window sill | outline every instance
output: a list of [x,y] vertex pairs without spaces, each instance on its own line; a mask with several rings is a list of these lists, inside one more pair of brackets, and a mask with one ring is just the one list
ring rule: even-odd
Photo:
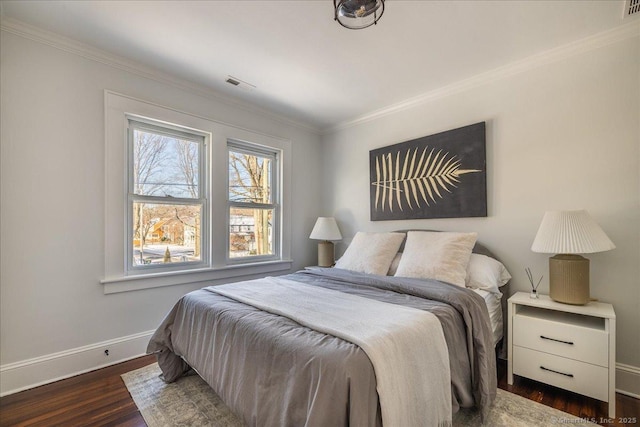
[[285,271],[291,268],[293,260],[278,260],[257,263],[225,266],[226,267],[208,268],[170,272],[145,274],[104,278],[99,282],[104,285],[104,294],[111,294],[146,289],[169,286],[187,284],[261,274]]

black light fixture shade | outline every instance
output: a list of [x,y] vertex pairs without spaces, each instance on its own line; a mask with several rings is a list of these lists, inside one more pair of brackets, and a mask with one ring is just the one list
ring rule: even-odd
[[334,19],[342,26],[349,29],[361,29],[376,24],[384,12],[384,0],[334,0],[334,8],[335,12]]

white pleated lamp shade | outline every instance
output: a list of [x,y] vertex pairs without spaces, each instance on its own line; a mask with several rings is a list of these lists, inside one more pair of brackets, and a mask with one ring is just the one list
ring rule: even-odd
[[602,229],[592,218],[586,210],[577,210],[573,211],[549,211],[545,213],[531,248],[532,252],[562,254],[572,254],[593,253],[607,251],[615,248],[615,246]]
[[321,240],[328,241],[337,241],[342,239],[342,236],[338,227],[336,221],[333,217],[319,217],[316,222],[310,236],[311,239]]

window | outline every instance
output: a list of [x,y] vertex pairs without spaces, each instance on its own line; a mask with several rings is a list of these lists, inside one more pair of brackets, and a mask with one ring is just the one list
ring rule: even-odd
[[277,174],[278,166],[278,157],[276,151],[243,142],[229,141],[228,146],[228,253],[227,257],[230,262],[242,262],[272,259],[279,257],[279,198]]
[[128,133],[129,160],[128,165],[128,195],[127,212],[129,241],[127,250],[129,271],[168,270],[182,269],[203,265],[207,260],[207,238],[205,231],[208,221],[206,195],[205,137],[182,129],[129,118]]
[[[105,257],[104,276],[100,279],[106,294],[175,285],[199,283],[283,272],[291,270],[291,214],[290,197],[292,162],[292,146],[291,141],[217,121],[213,119],[136,99],[105,90]],[[234,163],[229,161],[231,154],[237,157],[238,176],[229,175]]]

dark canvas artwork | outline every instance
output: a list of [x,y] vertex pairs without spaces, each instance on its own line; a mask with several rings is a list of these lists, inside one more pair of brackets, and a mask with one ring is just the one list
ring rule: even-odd
[[370,153],[370,209],[372,221],[387,220],[466,217],[487,217],[486,176],[486,146],[485,121],[471,125],[369,151]]

